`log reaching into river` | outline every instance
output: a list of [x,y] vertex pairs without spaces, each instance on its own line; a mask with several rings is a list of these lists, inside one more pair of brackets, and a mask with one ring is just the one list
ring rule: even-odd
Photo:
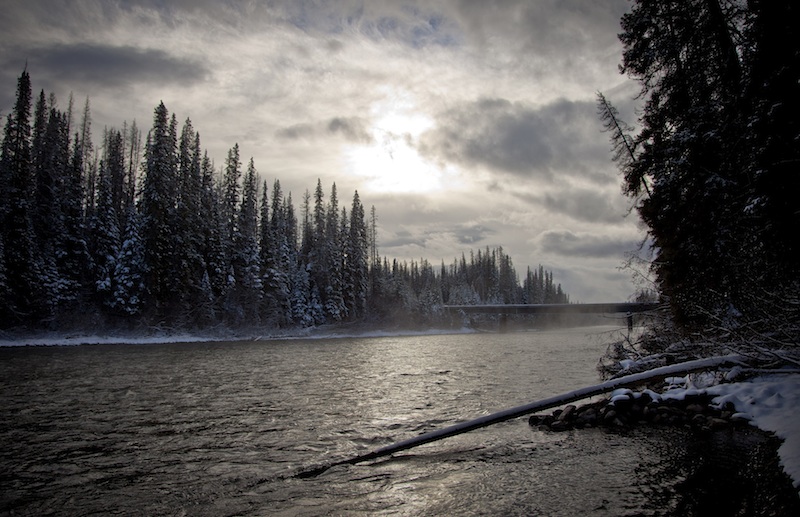
[[437,430],[425,433],[409,439],[376,449],[370,452],[330,463],[308,467],[290,476],[297,478],[308,478],[318,476],[334,466],[360,463],[386,456],[418,446],[526,415],[606,393],[619,388],[631,387],[673,376],[677,376],[731,364],[743,364],[745,357],[738,355],[729,355],[690,361],[657,368],[643,372],[617,378],[595,385],[582,388],[527,404],[511,408]]

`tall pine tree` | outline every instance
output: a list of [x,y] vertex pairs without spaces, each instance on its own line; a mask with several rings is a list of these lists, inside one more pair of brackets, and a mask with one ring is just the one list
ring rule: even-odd
[[8,301],[4,304],[9,310],[3,319],[4,325],[35,324],[45,315],[43,311],[46,294],[41,291],[42,279],[40,259],[35,251],[37,249],[33,225],[33,211],[32,206],[34,187],[33,167],[31,149],[31,84],[29,75],[26,69],[18,79],[16,101],[12,112],[8,115],[0,158],[0,180],[3,190],[0,212],[5,252],[5,266],[8,272]]

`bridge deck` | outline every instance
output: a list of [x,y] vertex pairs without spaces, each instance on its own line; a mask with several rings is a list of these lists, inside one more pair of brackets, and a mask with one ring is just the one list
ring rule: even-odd
[[444,309],[453,312],[507,314],[540,314],[547,313],[570,314],[605,313],[637,313],[655,310],[659,305],[655,303],[599,303],[577,304],[516,304],[494,305],[443,305]]

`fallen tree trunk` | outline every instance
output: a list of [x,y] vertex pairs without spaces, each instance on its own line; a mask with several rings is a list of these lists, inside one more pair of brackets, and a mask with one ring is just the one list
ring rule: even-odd
[[453,436],[529,414],[559,406],[612,391],[619,388],[630,387],[665,378],[732,364],[742,365],[744,358],[738,354],[690,361],[662,367],[614,379],[595,385],[582,388],[527,404],[511,408],[437,430],[422,434],[415,437],[376,449],[370,452],[330,463],[306,468],[289,477],[304,478],[315,477],[335,466],[360,463],[386,456],[421,445]]

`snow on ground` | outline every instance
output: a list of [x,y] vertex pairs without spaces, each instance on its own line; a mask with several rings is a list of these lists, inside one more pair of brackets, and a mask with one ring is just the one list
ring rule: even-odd
[[105,336],[36,337],[32,338],[8,339],[0,339],[0,347],[39,346],[68,346],[114,344],[159,344],[219,341],[221,338],[209,338],[187,335],[157,335],[155,336],[127,336],[123,337]]
[[690,394],[706,393],[713,396],[712,403],[720,406],[730,401],[741,417],[749,420],[750,424],[766,431],[771,432],[783,440],[778,452],[784,470],[792,478],[794,487],[800,491],[800,373],[793,369],[790,373],[771,373],[754,377],[741,382],[729,382],[703,387],[702,377],[699,382],[691,377],[669,379],[673,387],[662,395],[666,398],[680,398]]
[[185,334],[168,334],[113,336],[94,335],[68,336],[44,336],[27,338],[5,339],[0,338],[0,347],[39,346],[67,346],[90,345],[129,344],[158,344],[243,341],[266,341],[292,339],[328,339],[413,336],[474,333],[475,330],[467,328],[445,330],[441,329],[382,331],[351,331],[312,327],[299,332],[283,334],[212,336]]

